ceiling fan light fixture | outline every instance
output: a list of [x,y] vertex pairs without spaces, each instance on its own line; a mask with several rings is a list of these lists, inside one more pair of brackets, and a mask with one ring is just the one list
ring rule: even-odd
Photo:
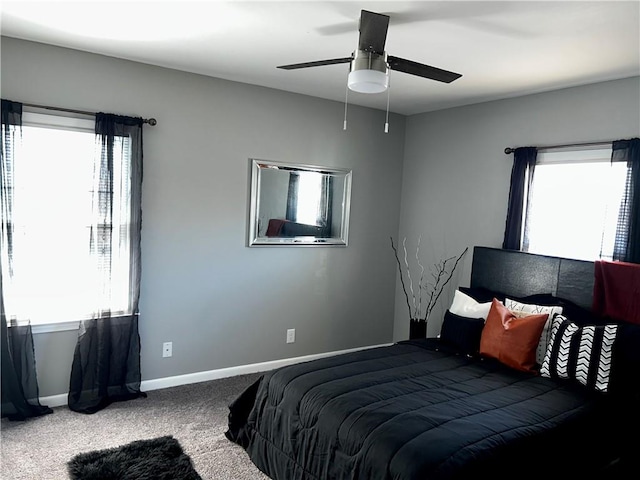
[[350,72],[348,76],[348,86],[350,90],[362,93],[372,94],[379,93],[386,91],[389,85],[389,78],[388,73],[370,69],[363,69]]
[[386,91],[389,85],[389,70],[386,58],[386,53],[378,54],[362,50],[356,50],[353,55],[353,59],[350,65],[350,72],[348,78],[348,89],[361,93],[380,93]]

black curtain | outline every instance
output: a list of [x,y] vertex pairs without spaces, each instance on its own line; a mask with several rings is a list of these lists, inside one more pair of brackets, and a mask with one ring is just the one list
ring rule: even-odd
[[1,377],[1,415],[12,420],[19,420],[51,413],[51,408],[40,404],[32,332],[30,324],[18,324],[5,309],[4,294],[5,281],[9,281],[12,274],[13,240],[13,168],[16,143],[20,141],[22,121],[22,104],[2,99],[1,103],[2,145],[0,151],[2,223],[0,254],[0,293]]
[[619,213],[614,248],[613,259],[627,262],[640,263],[640,137],[627,140],[620,140],[612,143],[612,161],[623,161],[627,163],[627,174],[625,190]]
[[514,154],[514,161],[512,169],[507,214],[504,237],[502,248],[509,249],[520,250],[522,246],[522,235],[525,195],[530,195],[531,188],[537,155],[537,147],[520,147],[515,149]]
[[[112,312],[104,306],[109,302],[100,302],[95,308],[94,318],[82,321],[73,359],[68,399],[69,409],[84,413],[95,413],[113,402],[131,399],[146,395],[140,391],[141,376],[140,367],[140,341],[138,327],[138,307],[140,279],[141,188],[142,184],[142,119],[99,113],[96,117],[96,140],[101,152],[94,168],[93,214],[90,248],[99,256],[99,275],[103,277],[104,290],[108,296],[111,285],[112,262],[117,248],[122,246],[121,238],[128,236],[126,255],[130,258],[128,304],[124,312]],[[114,168],[128,174],[130,189],[126,195],[130,196],[128,212],[118,212],[118,205],[125,204],[116,197],[121,194],[114,190]],[[127,218],[126,222],[117,222],[115,217]],[[118,159],[122,159],[122,165],[113,165]],[[115,235],[112,229],[120,229]]]
[[331,237],[332,233],[332,220],[334,180],[333,176],[329,174],[323,174],[321,188],[321,195],[318,214],[316,223],[321,226],[321,232],[319,236],[325,238]]
[[31,325],[18,325],[12,322],[10,329],[8,326],[3,302],[0,298],[2,312],[1,317],[1,373],[2,377],[1,386],[1,415],[12,420],[24,420],[31,417],[35,417],[54,412],[50,407],[39,404],[39,391],[36,370],[35,354]]
[[289,177],[289,181],[287,198],[286,213],[285,218],[290,221],[297,222],[297,206],[298,198],[299,180],[300,174],[292,172]]

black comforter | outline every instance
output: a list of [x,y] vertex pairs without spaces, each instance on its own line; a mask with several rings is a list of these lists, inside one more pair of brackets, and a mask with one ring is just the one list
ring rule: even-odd
[[493,478],[531,478],[536,474],[590,474],[609,462],[620,434],[616,432],[625,415],[610,397],[571,384],[513,370],[489,359],[472,359],[447,350],[434,338],[361,351],[288,366],[264,374],[230,405],[228,438],[244,447],[257,467],[275,480],[329,479],[418,480],[476,478],[480,474],[489,474]]

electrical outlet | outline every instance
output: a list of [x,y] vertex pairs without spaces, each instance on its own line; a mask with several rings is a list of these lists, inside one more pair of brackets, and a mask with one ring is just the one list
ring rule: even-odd
[[288,329],[286,333],[286,343],[294,343],[295,341],[295,329]]
[[172,355],[172,342],[164,342],[163,345],[163,349],[162,356],[165,357],[171,357]]

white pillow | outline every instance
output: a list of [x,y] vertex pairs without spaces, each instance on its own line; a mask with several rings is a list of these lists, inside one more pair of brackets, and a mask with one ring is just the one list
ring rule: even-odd
[[453,301],[449,309],[450,312],[456,315],[471,318],[482,318],[486,321],[491,306],[491,302],[483,303],[479,303],[474,299],[459,290],[455,290]]
[[562,314],[563,310],[562,306],[542,306],[531,304],[524,304],[508,298],[505,298],[505,304],[506,308],[515,312],[522,312],[528,314],[548,314],[548,318],[544,326],[536,351],[536,360],[539,365],[543,363],[547,346],[550,340],[551,332],[551,326],[553,318],[555,314]]

